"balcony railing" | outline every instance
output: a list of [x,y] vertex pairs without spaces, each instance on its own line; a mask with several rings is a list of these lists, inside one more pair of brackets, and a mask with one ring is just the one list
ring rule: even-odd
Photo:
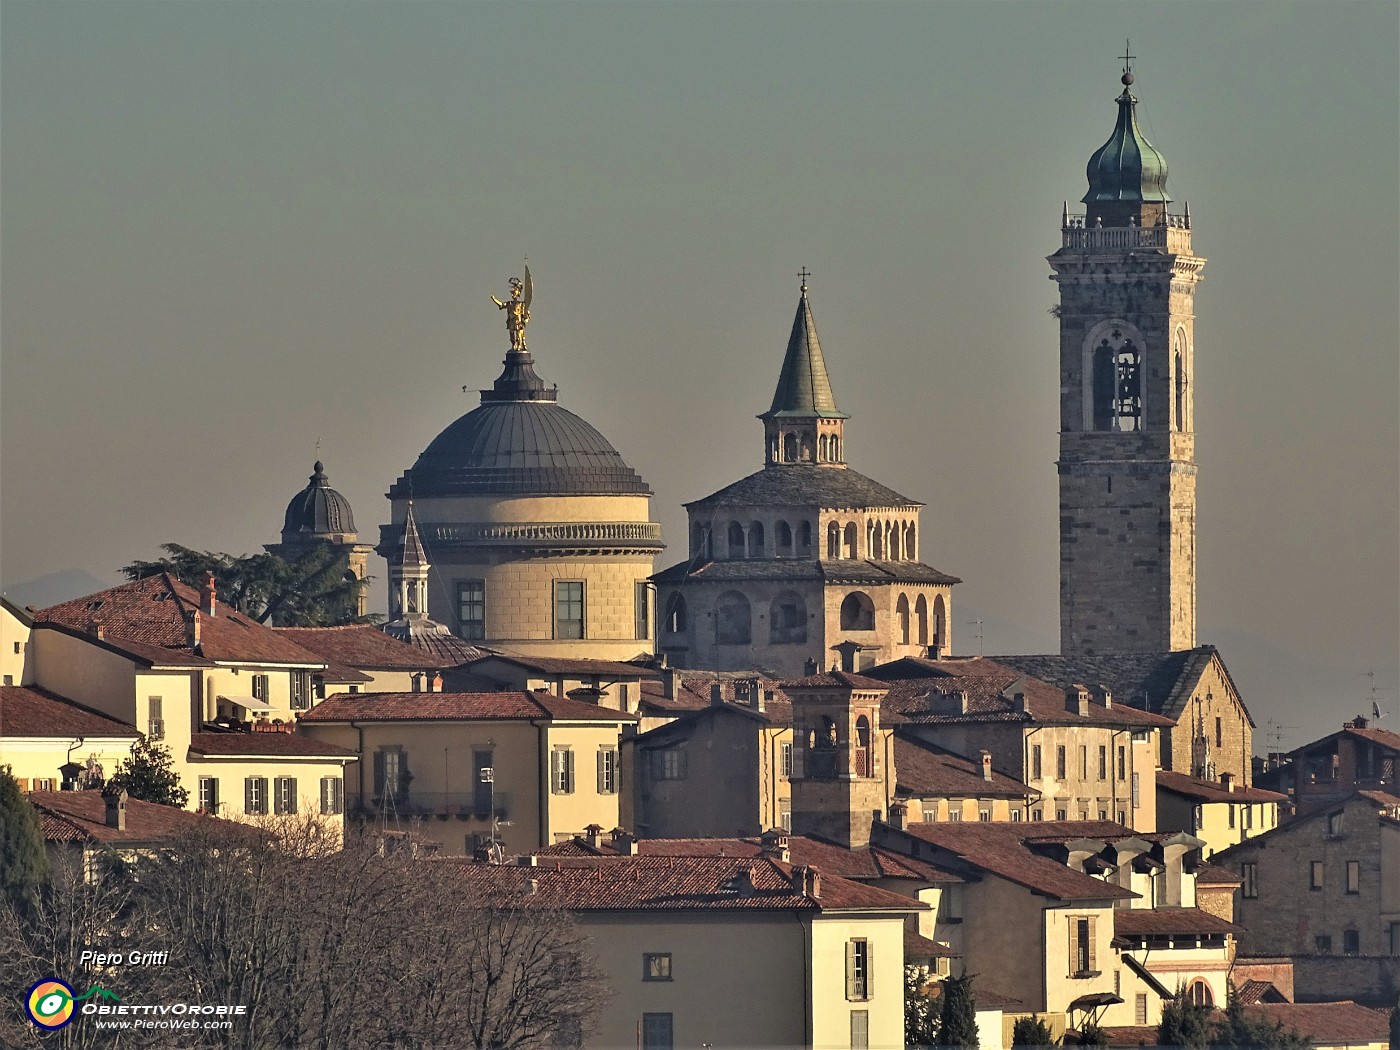
[[1114,249],[1156,249],[1178,254],[1189,254],[1191,250],[1191,229],[1188,217],[1169,215],[1165,225],[1138,227],[1101,227],[1087,226],[1083,215],[1071,215],[1062,229],[1063,248],[1077,250]]
[[[391,796],[346,794],[346,813],[363,817],[394,816],[402,818],[434,818],[445,820],[450,818],[488,823],[493,817],[490,805],[479,805],[475,792],[431,792],[410,790]],[[512,808],[511,793],[498,791],[494,795],[494,815],[496,820],[508,820]]]

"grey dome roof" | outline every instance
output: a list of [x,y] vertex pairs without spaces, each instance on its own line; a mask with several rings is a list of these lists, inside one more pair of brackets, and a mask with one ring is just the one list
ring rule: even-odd
[[492,390],[482,392],[482,405],[453,422],[430,443],[413,466],[390,488],[389,499],[486,494],[652,494],[648,485],[592,425],[555,403],[556,390],[546,388],[533,371],[530,353],[513,351],[506,358],[505,369]]
[[344,496],[329,486],[322,462],[317,461],[307,486],[293,497],[287,506],[284,517],[283,542],[320,536],[342,536],[356,533],[351,506]]

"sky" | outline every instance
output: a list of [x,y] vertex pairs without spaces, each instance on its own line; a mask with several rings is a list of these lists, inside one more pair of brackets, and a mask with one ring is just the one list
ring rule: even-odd
[[1370,708],[1371,682],[1397,724],[1400,628],[1400,7],[1391,2],[879,3],[9,3],[0,19],[0,582],[13,597],[118,577],[121,564],[158,555],[161,542],[246,554],[278,539],[283,509],[320,457],[371,543],[388,512],[387,488],[498,373],[507,337],[494,305],[527,258],[536,284],[529,335],[539,373],[650,482],[673,562],[685,541],[683,506],[760,467],[762,431],[804,268],[854,468],[923,503],[922,558],[956,576],[953,647],[967,653],[1057,649],[1057,334],[1047,256],[1058,248],[1062,204],[1085,193],[1084,163],[1112,130],[1125,39],[1130,38],[1142,128],[1168,161],[1175,210],[1190,201],[1196,253],[1209,259],[1196,299],[1199,640],[1220,646],[1257,724],[1256,751],[1295,746]]

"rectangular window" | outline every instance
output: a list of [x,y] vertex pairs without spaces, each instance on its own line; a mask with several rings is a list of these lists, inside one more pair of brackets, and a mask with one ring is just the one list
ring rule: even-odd
[[1360,891],[1360,866],[1358,861],[1348,861],[1346,865],[1346,894],[1358,894]]
[[1400,922],[1392,922],[1388,925],[1388,953],[1392,956],[1400,956]]
[[1223,746],[1223,732],[1222,719],[1219,717],[1215,717],[1215,747],[1218,749]]
[[950,807],[948,816],[948,820],[952,822],[957,822],[963,819],[960,803],[955,807]]
[[556,581],[554,585],[555,609],[555,630],[554,635],[555,639],[572,640],[583,639],[585,635],[584,626],[585,615],[584,608],[584,583],[579,581]]
[[343,813],[343,779],[339,776],[321,777],[320,786],[320,809],[322,815],[337,815]]
[[1343,950],[1345,954],[1352,955],[1360,954],[1359,931],[1354,929],[1348,929],[1343,932]]
[[1033,745],[1031,750],[1032,764],[1032,779],[1039,780],[1043,778],[1042,751],[1041,745]]
[[850,1044],[851,1050],[869,1050],[869,1012],[865,1010],[853,1010],[850,1014]]
[[1120,824],[1126,825],[1127,821],[1127,815],[1125,810],[1119,810],[1117,817],[1117,822]]
[[687,770],[686,753],[676,748],[654,751],[652,755],[653,769],[653,778],[657,780],[678,780],[686,778]]
[[1136,993],[1134,1003],[1135,1018],[1134,1023],[1140,1026],[1146,1026],[1148,1023],[1148,997],[1146,993]]
[[1062,781],[1067,778],[1067,769],[1066,748],[1063,744],[1056,747],[1056,778]]
[[1331,935],[1316,935],[1314,940],[1316,954],[1330,955],[1332,951],[1332,942]]
[[1117,750],[1117,779],[1120,781],[1126,780],[1126,746],[1120,745]]
[[200,776],[198,783],[198,807],[201,812],[212,815],[217,814],[219,801],[218,794],[218,778]]
[[650,585],[644,582],[640,582],[635,585],[635,620],[636,638],[640,640],[650,639],[651,635],[651,612]]
[[1310,888],[1313,890],[1322,890],[1324,886],[1325,875],[1324,868],[1324,862],[1320,861],[1312,861],[1310,864]]
[[617,771],[618,751],[614,748],[601,748],[597,754],[597,785],[599,794],[616,794],[618,790],[617,777]]
[[1236,806],[1233,804],[1227,804],[1227,827],[1233,830],[1236,826]]
[[846,998],[851,1001],[864,1001],[870,998],[871,981],[870,983],[872,954],[869,942],[863,938],[853,938],[846,943]]
[[642,1017],[641,1032],[641,1050],[674,1050],[673,1017],[672,1013],[644,1013]]
[[1088,747],[1085,745],[1080,745],[1079,750],[1079,778],[1086,781],[1089,777],[1089,768]]
[[278,777],[273,779],[273,808],[275,814],[295,814],[297,810],[297,779],[293,777]]
[[485,591],[484,580],[467,580],[457,582],[457,605],[459,632],[463,639],[471,641],[485,639]]
[[1258,897],[1258,868],[1256,862],[1241,862],[1242,888],[1242,897],[1252,899]]
[[1056,808],[1056,815],[1055,819],[1058,821],[1065,821],[1067,818],[1067,810],[1063,808]]
[[1098,749],[1098,779],[1102,781],[1107,779],[1108,775],[1108,748],[1104,745],[1100,745]]
[[1034,809],[1032,812],[1032,820],[1038,822],[1043,820],[1043,811],[1040,809]]
[[472,810],[475,817],[479,819],[486,819],[492,816],[494,796],[494,771],[493,750],[474,750],[472,754],[473,779],[472,783],[473,799]]
[[55,791],[57,786],[56,778],[35,778],[33,781],[33,790],[38,791]]
[[1021,822],[1023,818],[1021,810],[1013,808],[1010,812],[1010,818],[1012,822]]
[[792,743],[783,743],[781,746],[781,775],[785,778],[791,778],[793,765],[793,747]]
[[1093,917],[1071,918],[1069,926],[1072,976],[1080,977],[1089,976],[1095,972],[1096,953],[1094,941],[1096,922]]
[[291,678],[291,700],[290,705],[292,710],[305,710],[309,707],[310,685],[310,674],[306,672],[293,672]]
[[672,981],[672,953],[643,953],[643,981]]
[[1253,806],[1250,804],[1243,806],[1244,826],[1245,830],[1252,830],[1253,826]]
[[787,799],[781,799],[779,802],[779,826],[783,831],[791,832],[792,828],[791,801]]
[[1338,836],[1342,834],[1343,828],[1343,812],[1339,811],[1328,815],[1327,835],[1331,836]]
[[251,688],[253,699],[260,700],[266,702],[269,697],[269,676],[266,674],[254,674],[252,677]]
[[985,822],[990,822],[992,818],[991,810],[987,809],[979,809],[979,820]]
[[401,797],[407,795],[407,765],[404,752],[396,747],[377,750],[374,755],[374,796],[378,799],[384,800]]
[[551,753],[551,791],[555,794],[572,794],[574,790],[574,752],[568,748],[556,748]]
[[1140,773],[1134,772],[1131,779],[1131,805],[1133,809],[1137,809],[1141,807],[1140,786]]
[[268,810],[268,780],[264,777],[246,777],[245,782],[245,814],[266,814]]
[[152,742],[163,740],[165,733],[165,725],[163,717],[163,698],[159,696],[148,697],[148,730],[147,739]]

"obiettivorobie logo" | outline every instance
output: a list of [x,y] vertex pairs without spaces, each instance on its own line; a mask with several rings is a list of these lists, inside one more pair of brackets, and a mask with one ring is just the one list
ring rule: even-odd
[[93,997],[120,1002],[120,997],[115,993],[96,985],[92,986],[82,995],[76,995],[72,986],[60,979],[49,977],[36,982],[29,990],[25,1005],[28,1016],[35,1025],[46,1030],[58,1030],[72,1022],[76,1012],[76,1003]]

